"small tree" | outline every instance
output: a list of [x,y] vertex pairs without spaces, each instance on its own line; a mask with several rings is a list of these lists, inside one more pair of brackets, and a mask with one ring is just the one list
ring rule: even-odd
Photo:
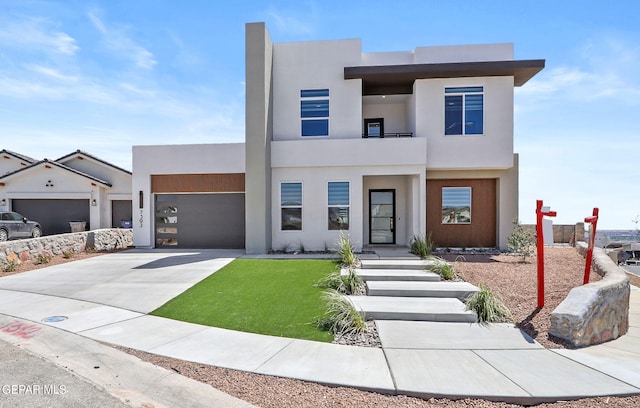
[[514,230],[510,237],[508,238],[507,245],[508,250],[513,254],[522,256],[522,262],[526,263],[526,257],[532,255],[536,240],[533,231],[525,229],[519,222],[517,218],[513,220]]

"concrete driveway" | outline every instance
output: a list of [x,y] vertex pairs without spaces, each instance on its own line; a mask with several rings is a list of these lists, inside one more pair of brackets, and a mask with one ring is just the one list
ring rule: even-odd
[[[57,302],[72,304],[72,300],[90,302],[94,305],[112,306],[127,311],[147,314],[221,268],[237,257],[243,255],[245,251],[221,250],[151,250],[133,249],[53,266],[20,274],[0,278],[0,313],[12,314],[11,300],[19,291],[41,296],[27,297],[32,302],[43,301],[44,315],[59,314],[46,300],[51,300],[51,296],[58,298]],[[38,307],[31,302],[30,308]]]

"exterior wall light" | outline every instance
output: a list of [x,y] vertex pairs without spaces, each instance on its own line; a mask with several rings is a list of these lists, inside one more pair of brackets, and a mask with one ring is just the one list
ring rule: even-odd
[[97,206],[97,202],[96,199],[92,199],[91,201],[91,205],[93,206]]
[[5,205],[6,207],[7,203],[6,199],[2,198],[4,199],[0,200],[0,206],[4,207]]

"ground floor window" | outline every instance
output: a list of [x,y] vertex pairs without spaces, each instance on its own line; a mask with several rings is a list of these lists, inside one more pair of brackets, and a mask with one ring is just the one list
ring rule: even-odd
[[285,182],[281,184],[281,230],[302,230],[302,182]]
[[467,224],[471,223],[471,203],[472,191],[471,187],[442,187],[442,224]]
[[328,182],[328,230],[349,230],[350,200],[350,186],[349,182]]

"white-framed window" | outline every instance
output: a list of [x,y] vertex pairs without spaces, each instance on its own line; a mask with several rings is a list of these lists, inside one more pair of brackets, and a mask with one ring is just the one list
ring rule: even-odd
[[472,187],[442,187],[442,205],[441,210],[442,220],[442,224],[471,224],[472,194]]
[[338,182],[328,182],[328,230],[349,230],[350,206],[350,183],[342,181]]
[[281,230],[287,230],[298,231],[302,230],[302,182],[282,182],[280,186],[281,223]]
[[449,87],[445,88],[445,135],[480,135],[484,133],[484,88],[481,86],[473,87]]
[[329,89],[309,89],[300,91],[300,104],[301,136],[329,136]]

